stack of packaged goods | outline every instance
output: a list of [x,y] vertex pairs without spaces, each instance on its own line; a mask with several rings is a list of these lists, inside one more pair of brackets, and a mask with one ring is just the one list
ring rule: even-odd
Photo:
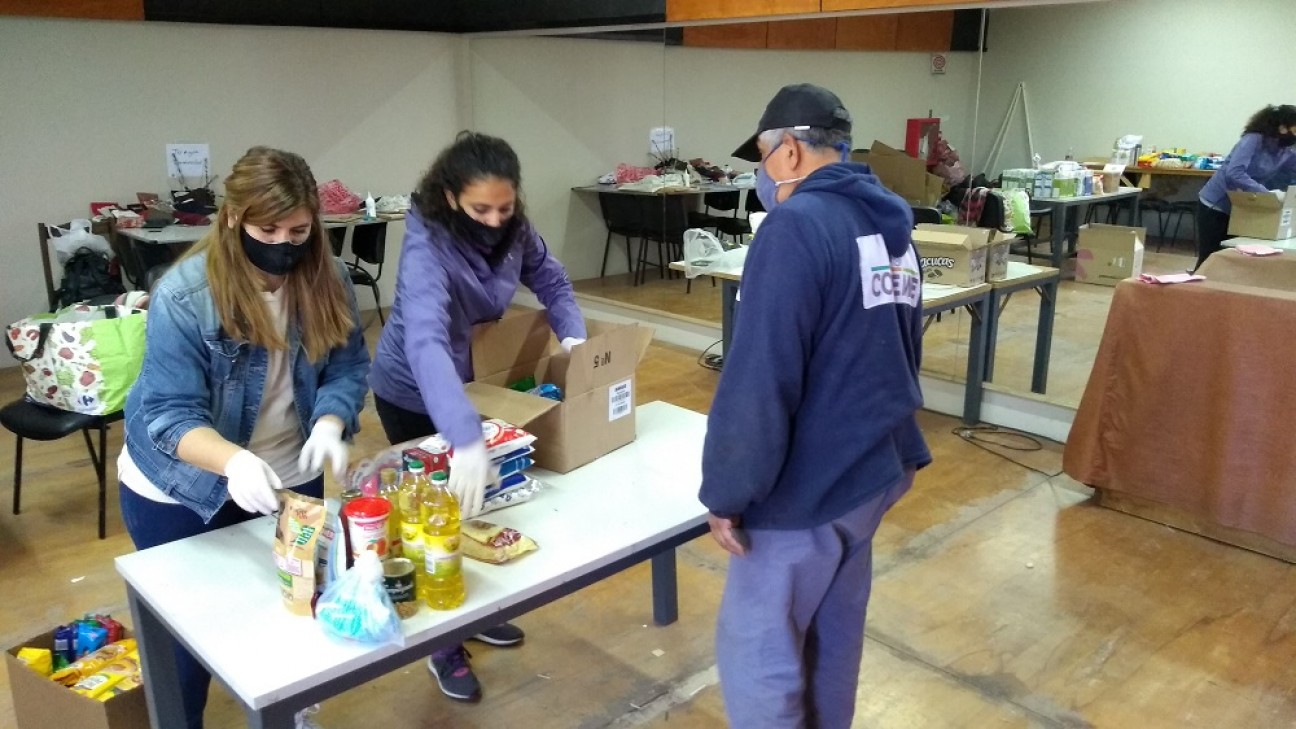
[[58,628],[55,633],[53,649],[25,647],[18,651],[17,658],[30,669],[84,696],[105,702],[114,697],[142,685],[142,675],[136,641],[132,638],[123,637],[123,628],[119,622],[106,615],[94,615]]

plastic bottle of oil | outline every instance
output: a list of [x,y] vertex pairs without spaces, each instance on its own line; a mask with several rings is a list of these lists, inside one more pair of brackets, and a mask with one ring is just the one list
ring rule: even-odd
[[424,582],[418,586],[419,597],[431,608],[437,610],[449,610],[462,605],[466,597],[460,549],[460,508],[453,494],[449,491],[447,476],[442,472],[436,472],[432,477],[429,488],[424,492],[420,512],[423,523]]
[[425,491],[430,489],[431,485],[424,472],[424,464],[416,459],[409,459],[397,494],[402,552],[404,557],[411,560],[416,568],[416,586],[422,584],[424,570],[423,547],[423,524],[421,514],[421,502]]
[[399,474],[395,468],[382,468],[379,473],[379,484],[378,495],[388,501],[392,508],[387,522],[388,527],[389,558],[398,558],[403,556],[399,493],[400,493]]

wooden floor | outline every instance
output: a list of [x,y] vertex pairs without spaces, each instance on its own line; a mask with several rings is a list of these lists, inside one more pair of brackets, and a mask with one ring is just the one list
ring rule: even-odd
[[[1055,402],[1074,407],[1079,403],[1097,352],[1113,291],[1110,287],[1078,283],[1071,279],[1060,284],[1047,396]],[[695,280],[689,292],[683,278],[660,278],[651,270],[644,285],[634,286],[628,274],[578,281],[573,284],[580,294],[719,324],[721,314],[721,288],[703,277]],[[1033,290],[1016,293],[1002,311],[993,383],[1006,389],[1025,393],[1030,391],[1040,298]],[[923,372],[961,382],[965,380],[970,316],[963,311],[943,314],[924,335]],[[1181,272],[1195,263],[1185,247],[1174,249],[1167,247],[1161,252],[1146,251],[1143,271],[1155,274]]]
[[[876,572],[854,725],[869,728],[1286,727],[1296,725],[1296,575],[1288,564],[1092,505],[1088,491],[1060,475],[1060,446],[1046,442],[1038,452],[993,452],[954,435],[955,419],[924,413],[921,422],[936,459],[883,522],[876,541]],[[665,629],[651,626],[649,570],[642,565],[521,618],[529,638],[518,650],[470,646],[487,695],[480,705],[459,705],[442,697],[420,663],[326,702],[317,718],[323,727],[456,727],[552,729],[611,727],[724,727],[713,659],[713,623],[726,571],[726,557],[707,537],[680,549],[681,620]],[[132,549],[111,494],[108,540],[96,540],[93,476],[79,439],[28,445],[23,514],[0,513],[0,641],[7,645],[88,611],[108,611],[126,618],[124,590],[111,559]],[[639,371],[639,397],[707,411],[718,374],[697,366],[695,352],[654,345]],[[230,697],[215,688],[207,716],[209,728],[242,727],[241,715]],[[8,501],[14,439],[6,431],[0,439],[0,499]],[[356,455],[384,445],[375,414],[366,409]],[[19,373],[0,370],[0,401],[21,393]],[[0,686],[0,727],[13,726],[9,690]],[[114,458],[121,445],[119,428],[110,440]]]

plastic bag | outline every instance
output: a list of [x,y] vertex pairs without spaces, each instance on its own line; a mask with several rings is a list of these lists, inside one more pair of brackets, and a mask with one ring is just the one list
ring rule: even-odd
[[748,250],[746,246],[740,246],[729,249],[713,234],[703,229],[693,228],[685,231],[683,235],[683,248],[685,276],[690,279],[713,273],[732,273],[742,270]]
[[65,227],[46,225],[58,261],[60,265],[66,264],[67,260],[82,247],[88,248],[110,259],[115,255],[109,243],[105,237],[91,232],[91,221],[87,219],[77,219],[72,221]]
[[1021,235],[1033,235],[1031,224],[1029,198],[1025,190],[1021,189],[1008,189],[1000,192],[1005,201],[1006,214],[1005,227],[1009,232]]
[[348,189],[340,180],[334,179],[319,185],[318,192],[321,204],[321,215],[338,215],[354,213],[358,210],[362,202],[361,198]]
[[364,551],[356,558],[355,565],[329,586],[319,600],[316,610],[316,617],[327,634],[342,638],[367,643],[389,643],[404,647],[404,637],[397,612],[382,583],[383,567],[378,555],[371,551]]

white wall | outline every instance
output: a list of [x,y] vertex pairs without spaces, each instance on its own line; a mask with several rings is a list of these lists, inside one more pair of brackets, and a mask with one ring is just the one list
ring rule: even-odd
[[[1296,20],[1296,3],[1291,0],[1247,0],[1238,3],[1215,0],[1113,0],[1100,3],[991,11],[983,88],[978,149],[986,150],[1003,120],[1015,85],[1024,80],[1036,149],[1046,161],[1060,159],[1072,148],[1077,158],[1108,156],[1114,140],[1124,134],[1144,134],[1144,148],[1186,147],[1190,152],[1229,152],[1249,115],[1269,103],[1296,103],[1296,56],[1291,49]],[[991,174],[1029,162],[1026,135],[1019,111],[1008,133],[1005,150]],[[986,158],[978,155],[978,171]]]
[[[303,154],[320,182],[337,177],[360,194],[407,193],[437,151],[461,128],[457,53],[465,41],[448,35],[373,31],[21,19],[0,16],[0,262],[0,325],[42,309],[44,299],[35,224],[87,216],[87,202],[105,200],[133,201],[135,191],[165,191],[164,145],[171,142],[209,142],[214,173],[224,174],[248,147],[263,143]],[[390,301],[403,223],[389,225],[389,260],[381,286]],[[368,291],[358,292],[361,307],[371,306]],[[15,364],[3,356],[0,367]]]
[[[601,41],[571,38],[472,39],[470,80],[476,128],[510,140],[521,157],[529,215],[574,279],[598,276],[605,236],[595,195],[572,193],[570,187],[592,183],[619,163],[648,164],[648,129],[664,123],[674,127],[682,158],[700,157],[748,171],[755,166],[728,156],[751,133],[770,97],[784,84],[808,81],[836,90],[853,116],[857,146],[867,146],[875,138],[902,146],[905,119],[935,113],[949,120],[944,125],[956,147],[971,139],[976,54],[952,54],[944,77],[929,74],[929,54],[735,50],[670,47],[641,42]],[[625,256],[614,248],[609,260],[609,273],[625,271]]]

